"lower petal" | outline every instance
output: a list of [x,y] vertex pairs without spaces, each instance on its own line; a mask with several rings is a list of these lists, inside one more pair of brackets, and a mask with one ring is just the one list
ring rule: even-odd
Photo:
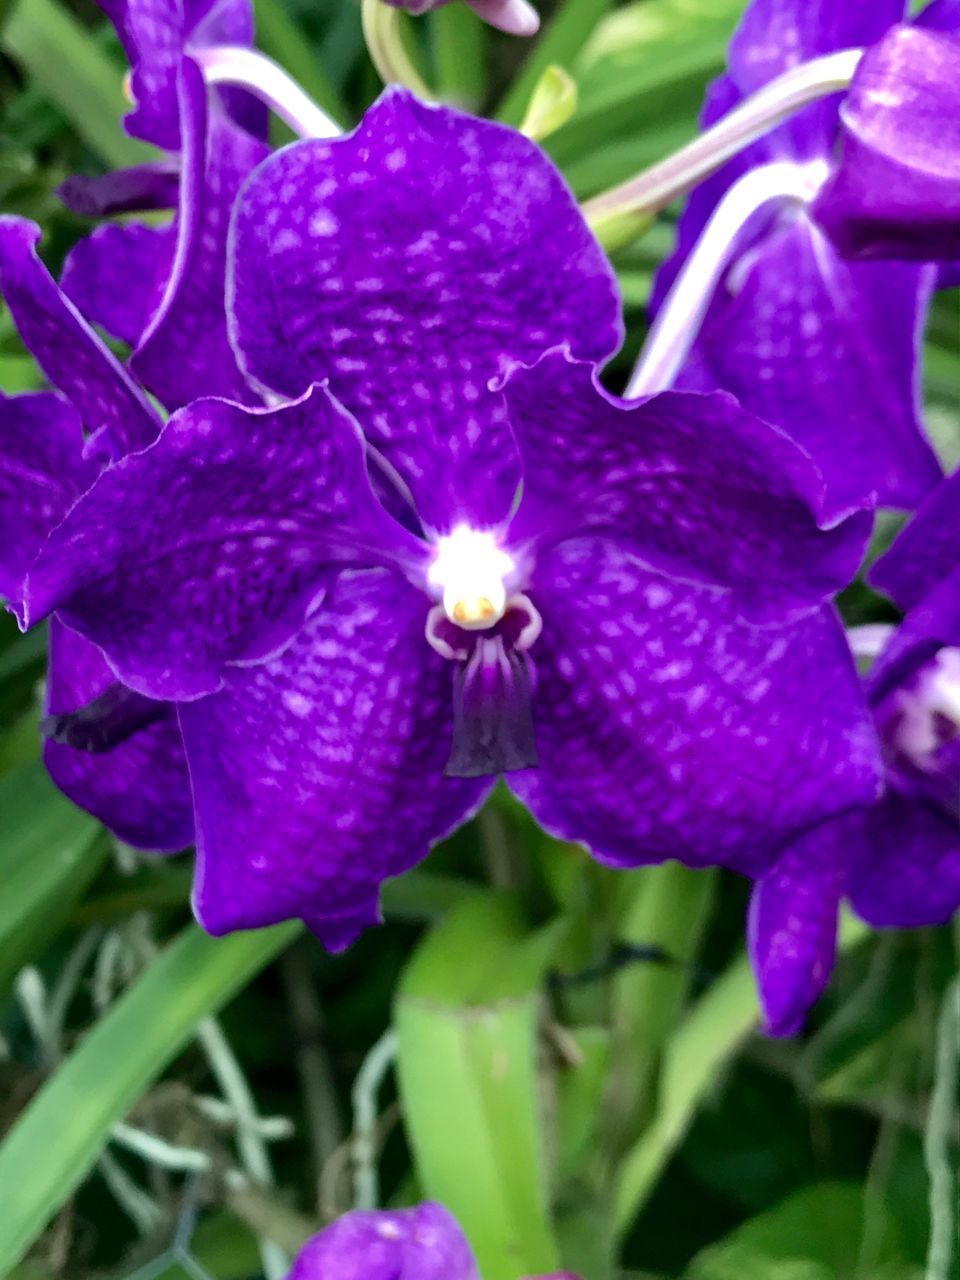
[[[185,848],[193,842],[193,814],[189,783],[182,743],[173,708],[169,706],[163,716],[106,752],[92,753],[49,741],[44,746],[44,761],[55,783],[74,803],[94,815],[120,839],[138,848],[171,852]],[[46,712],[54,716],[71,712],[101,696],[116,680],[96,648],[53,618],[51,628]]]
[[806,1012],[826,987],[835,962],[838,913],[850,833],[855,837],[863,818],[859,816],[826,822],[791,844],[755,887],[749,908],[748,945],[767,1033],[776,1036],[791,1036],[801,1029]]
[[862,918],[875,927],[915,928],[944,923],[960,908],[960,826],[955,818],[925,802],[892,792],[870,813],[865,829],[863,845],[848,891],[854,908]]
[[489,780],[444,778],[451,737],[451,666],[430,649],[424,637],[427,600],[398,576],[381,570],[341,575],[321,610],[282,656],[258,668],[230,673],[222,692],[179,709],[197,805],[199,866],[194,906],[203,925],[215,935],[301,916],[331,949],[343,949],[366,926],[377,922],[380,885],[425,857],[430,846],[468,818],[489,789]]
[[832,609],[823,609],[785,627],[755,628],[737,619],[723,593],[675,582],[647,568],[612,543],[598,540],[566,543],[538,565],[534,601],[543,618],[543,633],[531,653],[538,675],[533,714],[541,767],[507,779],[545,827],[562,838],[583,843],[602,861],[623,868],[674,857],[694,866],[720,864],[755,875],[767,869],[782,843],[827,816],[876,797],[880,769],[876,738],[843,632]]

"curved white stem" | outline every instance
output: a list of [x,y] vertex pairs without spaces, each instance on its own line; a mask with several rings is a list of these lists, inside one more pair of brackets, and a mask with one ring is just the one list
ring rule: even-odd
[[244,88],[259,98],[300,136],[311,138],[333,138],[341,135],[342,129],[281,67],[268,57],[252,49],[235,46],[215,46],[193,52],[192,56],[201,68],[206,82],[211,85],[230,85]]
[[819,184],[810,167],[789,163],[774,163],[748,172],[729,189],[715,209],[696,246],[683,266],[651,329],[627,388],[626,397],[633,398],[666,390],[671,386],[691,349],[718,283],[729,262],[730,252],[740,231],[751,217],[769,203],[793,202],[802,205],[808,202]]
[[617,214],[659,211],[689,191],[733,156],[805,105],[848,88],[864,51],[861,47],[841,51],[798,65],[770,82],[684,148],[630,180],[588,201],[582,208],[590,222]]

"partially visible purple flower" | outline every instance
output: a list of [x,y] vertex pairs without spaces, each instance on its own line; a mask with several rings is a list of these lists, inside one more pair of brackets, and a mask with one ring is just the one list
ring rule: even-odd
[[[39,229],[18,219],[0,217],[0,287],[23,336],[46,374],[66,398],[49,393],[0,399],[0,594],[15,602],[20,596],[23,578],[45,540],[79,496],[94,482],[103,461],[148,443],[159,432],[160,419],[107,348],[69,306],[34,254]],[[181,849],[192,841],[193,819],[183,748],[173,708],[136,696],[119,686],[98,649],[53,618],[46,702],[53,737],[44,746],[44,760],[57,785],[77,804],[93,813],[121,838],[134,845],[159,850]],[[92,707],[62,734],[55,727],[61,716]]]
[[840,110],[842,148],[841,159],[813,205],[813,215],[844,253],[856,257],[960,260],[960,15],[953,14],[953,29],[947,32],[899,24],[865,54]]
[[[466,1238],[452,1215],[440,1204],[427,1202],[411,1209],[395,1211],[354,1211],[343,1216],[310,1240],[295,1259],[289,1280],[480,1280],[480,1274]],[[572,1272],[560,1272],[524,1280],[579,1280]]]
[[427,1202],[411,1209],[396,1211],[356,1211],[346,1214],[310,1240],[295,1259],[289,1280],[480,1280],[480,1274],[467,1241],[453,1216],[439,1204]]
[[246,374],[271,396],[269,410],[203,399],[175,413],[154,446],[111,467],[51,535],[29,575],[21,615],[31,623],[52,610],[100,648],[123,685],[150,699],[178,701],[199,827],[196,911],[214,933],[300,915],[334,948],[376,919],[379,887],[475,810],[501,771],[544,826],[619,867],[676,857],[697,865],[719,861],[756,873],[797,829],[876,794],[875,740],[837,616],[821,602],[853,576],[870,522],[864,517],[821,528],[822,481],[807,457],[777,430],[745,413],[731,396],[673,393],[627,404],[601,390],[594,369],[621,341],[619,303],[609,267],[556,170],[521,134],[389,91],[352,137],[290,146],[258,169],[237,206],[232,241],[230,331]]
[[906,611],[905,619],[882,651],[866,683],[885,758],[886,788],[883,798],[870,809],[824,823],[790,846],[757,886],[751,906],[750,945],[767,1027],[774,1034],[791,1034],[800,1028],[807,1009],[828,981],[834,960],[838,906],[845,895],[861,918],[878,927],[914,927],[944,923],[960,908],[960,471],[936,489],[872,573],[872,581]]
[[[835,170],[840,130],[840,96],[809,105],[727,164],[692,194],[681,222],[677,252],[660,273],[653,298],[656,312],[716,208],[739,180],[751,172],[793,172],[809,193],[804,200],[774,197],[741,228],[677,387],[730,390],[752,411],[787,430],[815,458],[827,481],[829,510],[839,513],[871,501],[912,510],[943,474],[921,425],[918,385],[922,325],[936,275],[935,268],[907,262],[845,261],[818,218],[816,195]],[[904,0],[753,0],[729,48],[727,73],[710,87],[702,123],[712,124],[772,78],[803,61],[849,47],[874,44],[905,17]],[[867,112],[872,80],[881,77],[886,95],[907,93],[916,68],[899,77],[898,39],[868,56],[849,106],[850,130],[870,120],[897,149],[897,161],[913,172],[912,189],[916,192],[924,159],[912,153],[924,126],[913,119],[914,134],[903,127],[904,113],[875,100]],[[841,221],[840,186],[851,195],[850,215],[856,215],[855,197],[863,200],[865,158],[852,155],[839,172],[829,225]],[[927,242],[923,218],[911,218],[899,229],[919,246],[907,256],[935,257],[942,244]],[[901,181],[876,198],[893,202],[905,189]],[[938,90],[938,101],[946,102],[956,85]],[[940,163],[956,165],[957,154]]]
[[[168,409],[175,409],[200,395],[221,394],[250,404],[260,401],[238,369],[227,337],[225,308],[226,242],[230,211],[243,180],[269,154],[258,116],[242,108],[245,99],[222,98],[222,90],[209,88],[189,52],[224,40],[247,44],[252,38],[252,11],[249,0],[188,0],[103,0],[131,56],[135,88],[141,96],[136,114],[127,122],[131,130],[159,145],[179,147],[176,219],[170,227],[155,230],[134,223],[102,226],[75,246],[65,264],[62,286],[87,318],[134,348],[130,366],[139,379]],[[126,209],[132,207],[131,191],[124,187]],[[80,193],[81,205],[91,194],[86,187]]]
[[[529,0],[466,0],[480,17],[491,24],[511,34],[519,36],[533,36],[539,28],[539,16]],[[423,14],[450,2],[450,0],[385,0],[389,4],[415,14]]]

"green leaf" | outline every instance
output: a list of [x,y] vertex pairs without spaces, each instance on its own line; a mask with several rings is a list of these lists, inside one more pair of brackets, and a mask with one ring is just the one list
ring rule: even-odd
[[0,994],[23,965],[34,957],[59,927],[106,857],[107,844],[96,821],[70,803],[54,786],[39,762],[18,766],[0,780],[0,811],[3,823],[3,837],[0,843],[0,962]]
[[0,1216],[0,1275],[6,1275],[89,1171],[105,1145],[111,1125],[121,1118],[186,1044],[201,1019],[218,1009],[293,940],[301,928],[299,924],[290,924],[215,940],[191,925],[171,943],[86,1036],[29,1104],[0,1147],[0,1185],[3,1189],[3,1212]]
[[[715,1082],[721,1070],[756,1024],[758,1013],[757,997],[749,962],[745,956],[734,962],[689,1011],[667,1044],[661,1076],[659,1102],[651,1124],[627,1154],[619,1170],[615,1195],[615,1217],[618,1233],[625,1233],[652,1191],[664,1167],[682,1139],[694,1115]],[[849,949],[869,936],[869,929],[851,916],[843,917],[838,945],[842,949]]]
[[281,65],[330,116],[343,127],[349,127],[354,118],[325,71],[316,50],[289,15],[282,0],[255,0],[257,46]]
[[155,157],[155,153],[144,144],[129,137],[123,132],[120,121],[130,108],[122,92],[123,72],[100,47],[87,30],[55,0],[20,0],[3,29],[2,46],[9,55],[20,63],[101,159],[110,166],[132,165]]
[[419,947],[404,977],[395,1010],[399,1080],[407,1129],[424,1195],[443,1201],[461,1222],[475,1250],[484,1280],[516,1280],[517,1275],[547,1272],[558,1267],[557,1250],[550,1223],[543,1165],[536,1066],[538,991],[562,926],[554,924],[531,934],[513,897],[490,893],[462,904]]
[[[872,1280],[894,1280],[912,1273],[900,1250],[892,1220],[882,1200],[862,1186],[844,1183],[823,1183],[796,1192],[774,1208],[747,1222],[729,1237],[698,1254],[684,1274],[683,1280],[851,1280],[869,1274]],[[869,1267],[864,1262],[865,1223],[869,1222],[870,1252]]]

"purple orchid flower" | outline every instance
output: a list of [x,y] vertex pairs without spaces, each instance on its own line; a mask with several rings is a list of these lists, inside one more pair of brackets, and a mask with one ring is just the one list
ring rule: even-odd
[[[539,16],[528,0],[468,0],[469,4],[482,19],[508,33],[519,36],[533,36],[539,28]],[[423,14],[450,2],[450,0],[385,0],[389,4],[415,14]]]
[[[756,414],[784,428],[814,456],[828,483],[828,509],[839,513],[871,500],[911,510],[940,479],[942,472],[921,425],[917,376],[923,320],[936,276],[935,267],[909,262],[845,261],[827,232],[851,221],[872,237],[865,203],[879,201],[872,215],[883,221],[894,214],[895,191],[915,208],[897,235],[915,246],[907,256],[934,259],[945,243],[930,236],[930,202],[937,194],[928,182],[931,101],[946,104],[956,85],[934,87],[948,55],[921,77],[916,64],[930,37],[903,36],[904,0],[753,0],[729,48],[728,72],[711,87],[703,114],[704,124],[713,124],[746,97],[795,64],[853,46],[872,46],[894,28],[889,40],[867,54],[845,107],[836,96],[807,107],[736,157],[694,193],[682,218],[677,253],[659,274],[654,299],[658,327],[670,326],[667,294],[711,221],[720,248],[711,267],[719,281],[691,350],[682,334],[674,334],[677,362],[687,359],[674,385],[691,389],[728,389]],[[939,0],[922,17],[947,24],[958,19],[956,0]],[[882,158],[899,169],[896,183],[876,188],[872,184]],[[846,157],[837,167],[842,118]],[[937,125],[938,159],[948,140]],[[927,114],[918,117],[913,109],[922,98]]]
[[791,845],[755,889],[750,912],[750,948],[768,1031],[782,1036],[799,1030],[807,1009],[827,983],[834,962],[838,906],[845,895],[862,918],[874,926],[907,928],[944,923],[960,908],[960,471],[933,492],[887,554],[875,566],[870,579],[906,611],[906,617],[882,649],[866,683],[885,758],[886,792],[873,808],[824,823]]
[[101,649],[122,686],[156,702],[177,701],[194,794],[198,850],[196,913],[212,933],[302,916],[330,947],[343,947],[377,916],[378,888],[476,810],[501,772],[546,828],[620,867],[676,856],[696,865],[720,861],[757,874],[787,837],[830,813],[874,799],[879,767],[874,733],[837,617],[822,601],[853,576],[870,522],[866,516],[821,528],[822,480],[801,449],[725,395],[672,393],[629,404],[605,393],[594,370],[621,342],[619,301],[610,269],[559,174],[536,146],[515,132],[388,90],[351,137],[289,146],[257,169],[237,203],[231,235],[230,332],[242,369],[269,396],[269,409],[204,398],[176,412],[155,444],[109,468],[51,533],[28,575],[19,612],[27,625],[52,612]]
[[814,217],[847,256],[960,260],[960,7],[953,1],[933,5],[921,14],[920,25],[897,25],[865,53],[840,111],[842,150],[840,161],[815,200]]
[[[436,1203],[427,1202],[411,1209],[396,1211],[354,1211],[346,1214],[309,1241],[295,1259],[289,1280],[480,1280],[480,1274],[468,1243],[455,1219],[444,1207]],[[572,1272],[561,1272],[525,1280],[579,1280]]]

